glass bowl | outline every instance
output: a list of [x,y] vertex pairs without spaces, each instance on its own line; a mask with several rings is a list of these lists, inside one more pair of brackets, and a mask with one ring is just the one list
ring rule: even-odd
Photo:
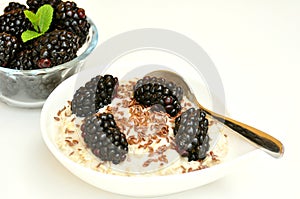
[[29,108],[33,108],[42,107],[45,101],[52,91],[63,81],[72,75],[80,71],[85,68],[84,64],[86,59],[94,49],[96,47],[98,40],[98,31],[95,25],[90,18],[88,20],[91,25],[90,31],[86,43],[78,50],[76,58],[70,61],[60,65],[51,68],[30,70],[18,70],[0,67],[0,100],[10,105],[20,107]]

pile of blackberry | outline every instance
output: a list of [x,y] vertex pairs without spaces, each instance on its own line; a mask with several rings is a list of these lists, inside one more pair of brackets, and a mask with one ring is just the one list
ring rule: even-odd
[[4,66],[4,67],[8,65],[11,57],[15,57],[19,48],[21,47],[21,44],[17,42],[17,38],[16,37],[6,33],[0,33],[0,66]]
[[174,131],[176,147],[177,152],[182,156],[188,158],[188,161],[192,161],[203,160],[206,156],[209,149],[209,137],[207,133],[208,129],[208,121],[206,118],[206,113],[200,109],[190,108],[175,119],[175,124]]
[[48,68],[52,67],[54,65],[59,65],[69,61],[76,57],[76,53],[79,48],[79,37],[65,30],[57,30],[46,33],[32,42],[31,46],[34,46],[30,49],[26,49],[21,51],[15,59],[11,61],[10,67],[14,69],[29,70],[33,69]]
[[85,117],[97,113],[99,109],[104,107],[106,105],[110,104],[116,93],[118,85],[118,78],[108,74],[103,76],[99,75],[93,78],[89,81],[83,86],[78,89],[75,93],[72,100],[71,107],[72,111],[76,116],[81,117]]
[[114,164],[118,164],[126,159],[126,155],[128,152],[128,143],[125,134],[120,131],[115,122],[113,114],[108,113],[98,113],[85,118],[84,122],[81,127],[82,134],[81,134],[88,148],[90,148],[93,154],[99,158],[104,161],[110,161]]
[[[0,67],[3,67],[20,70],[31,70],[45,68],[50,68],[64,63],[74,59],[79,48],[86,42],[90,27],[90,24],[87,19],[84,9],[78,7],[76,3],[70,1],[52,0],[27,0],[26,5],[15,2],[11,2],[4,8],[4,12],[0,17]],[[48,4],[52,6],[54,10],[52,22],[48,31],[41,36],[24,43],[21,38],[22,33],[27,30],[34,30],[33,26],[24,14],[24,10],[29,10],[35,12],[43,5]]]
[[181,106],[180,102],[183,97],[183,93],[182,88],[177,86],[172,82],[168,82],[163,78],[159,78],[146,76],[142,79],[138,80],[134,88],[134,95],[133,97],[137,102],[145,107],[151,107],[151,110],[156,111],[162,111],[168,113],[172,117],[176,116],[181,110]]

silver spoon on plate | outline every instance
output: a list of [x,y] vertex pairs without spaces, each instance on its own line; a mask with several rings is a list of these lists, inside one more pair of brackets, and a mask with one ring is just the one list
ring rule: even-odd
[[272,156],[276,158],[282,157],[284,153],[284,147],[282,143],[278,140],[270,135],[264,132],[253,127],[225,116],[221,115],[210,110],[204,107],[199,103],[191,89],[187,84],[185,80],[179,75],[173,72],[165,70],[158,70],[150,72],[145,76],[163,77],[177,84],[175,85],[181,86],[185,96],[192,102],[197,105],[201,109],[205,111],[206,113],[225,125],[249,141],[257,147],[258,147]]

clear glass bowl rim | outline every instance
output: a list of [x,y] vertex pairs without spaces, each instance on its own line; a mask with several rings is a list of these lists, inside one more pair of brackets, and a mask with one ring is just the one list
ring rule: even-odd
[[13,69],[2,67],[0,67],[0,72],[3,72],[10,76],[14,76],[15,75],[20,76],[24,76],[41,75],[54,72],[73,67],[76,63],[80,62],[86,58],[94,49],[96,46],[98,42],[98,31],[96,26],[93,21],[89,18],[87,18],[87,19],[91,26],[91,30],[90,31],[92,32],[89,45],[87,47],[79,56],[72,60],[63,64],[49,68],[42,69],[26,70],[21,70]]

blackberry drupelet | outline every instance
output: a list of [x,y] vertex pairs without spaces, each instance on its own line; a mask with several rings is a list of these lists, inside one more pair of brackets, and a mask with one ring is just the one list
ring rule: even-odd
[[10,2],[9,5],[4,8],[4,13],[10,12],[10,11],[19,9],[23,10],[27,9],[26,5],[21,4],[17,2]]
[[39,9],[38,8],[45,4],[49,4],[55,9],[60,2],[61,4],[61,0],[27,0],[26,2],[29,7],[30,10],[35,12]]
[[32,28],[32,24],[31,23],[26,17],[22,9],[16,9],[18,10],[13,10],[4,14],[0,16],[0,32],[5,32],[12,35],[16,36],[17,38],[21,38],[21,34],[28,29],[30,29]]
[[87,20],[86,13],[85,15],[85,10],[82,8],[78,8],[76,3],[74,2],[67,1],[65,2],[61,2],[57,7],[55,17],[55,23],[57,24],[57,28],[60,29],[65,29],[72,32],[80,37],[80,46],[82,46],[85,42],[87,38],[87,36],[89,32],[90,24]]
[[85,117],[89,115],[91,115],[97,112],[98,112],[98,110],[111,102],[115,95],[116,90],[117,92],[118,81],[117,77],[113,77],[112,75],[103,75],[105,76],[98,75],[86,83],[85,86],[80,87],[75,93],[72,100],[72,104],[71,108],[73,113],[80,117]]
[[173,95],[176,96],[179,102],[182,100],[183,96],[183,91],[181,87],[176,85],[174,82],[168,81],[166,79],[162,78],[158,78],[154,76],[153,77],[149,76],[146,76],[141,79],[139,79],[134,87],[134,91],[135,90],[139,87],[145,84],[151,83],[153,84],[157,84],[165,86],[171,90]]
[[209,149],[209,137],[207,133],[208,129],[208,121],[206,118],[206,113],[202,110],[198,109],[190,108],[175,119],[175,123],[174,132],[175,137],[176,149],[179,154],[184,157],[188,157],[188,161],[194,161],[201,160],[205,159],[207,153]]
[[157,111],[164,111],[170,115],[172,117],[176,116],[180,111],[181,107],[180,103],[177,98],[169,88],[160,84],[154,83],[148,83],[142,85],[138,87],[134,90],[134,99],[140,104],[146,107],[148,107],[152,106],[152,110]]
[[0,67],[8,67],[11,60],[13,60],[19,49],[20,47],[21,49],[21,45],[16,37],[6,33],[0,33]]
[[98,157],[103,161],[112,161],[113,164],[118,164],[125,160],[128,152],[128,143],[125,134],[120,131],[115,122],[112,114],[108,113],[97,113],[99,114],[92,115],[85,118],[84,122],[81,127],[83,140],[91,150],[94,155]]

